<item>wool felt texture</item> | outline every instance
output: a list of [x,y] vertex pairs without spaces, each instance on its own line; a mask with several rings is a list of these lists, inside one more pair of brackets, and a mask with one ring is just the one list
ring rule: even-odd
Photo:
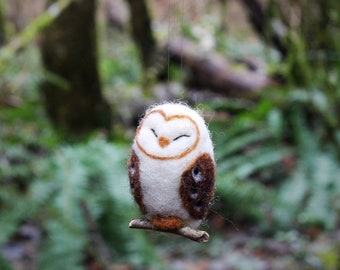
[[215,167],[213,147],[208,128],[200,114],[186,105],[179,103],[165,103],[149,108],[137,129],[128,166],[131,192],[142,214],[156,227],[163,229],[178,229],[183,226],[198,227],[206,216],[210,202],[214,196],[215,182]]

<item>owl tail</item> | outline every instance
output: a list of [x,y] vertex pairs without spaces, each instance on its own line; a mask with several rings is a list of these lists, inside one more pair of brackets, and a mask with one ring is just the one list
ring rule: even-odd
[[155,227],[162,230],[166,230],[169,231],[174,230],[178,230],[184,227],[184,223],[182,219],[178,217],[174,216],[168,216],[166,217],[162,216],[156,215],[152,217],[151,222],[153,225]]

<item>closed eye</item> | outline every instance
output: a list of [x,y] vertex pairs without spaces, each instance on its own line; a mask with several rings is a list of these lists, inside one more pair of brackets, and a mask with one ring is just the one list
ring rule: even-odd
[[156,138],[158,137],[157,133],[156,132],[154,129],[151,129],[151,130]]
[[185,135],[181,135],[173,139],[173,141],[175,141],[183,137],[190,137],[190,135],[183,134]]

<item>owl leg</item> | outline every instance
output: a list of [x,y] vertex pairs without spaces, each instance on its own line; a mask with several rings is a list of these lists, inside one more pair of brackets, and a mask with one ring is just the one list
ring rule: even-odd
[[152,225],[158,229],[165,230],[165,231],[170,230],[168,231],[174,230],[178,230],[183,227],[184,227],[184,223],[182,219],[176,216],[166,216],[154,215],[156,216],[152,216],[151,221]]

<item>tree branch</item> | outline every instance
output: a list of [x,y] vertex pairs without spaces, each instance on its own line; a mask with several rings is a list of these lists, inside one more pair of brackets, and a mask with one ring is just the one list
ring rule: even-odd
[[190,83],[200,89],[208,89],[214,92],[230,97],[256,98],[258,93],[264,88],[272,86],[277,83],[267,75],[262,73],[245,70],[241,71],[233,69],[230,64],[224,58],[224,57],[216,53],[204,54],[200,51],[199,47],[187,39],[182,37],[180,38],[174,38],[167,43],[165,49],[169,52],[171,62],[185,67],[191,77]]
[[208,233],[204,231],[198,230],[193,229],[189,227],[184,227],[178,230],[164,230],[156,228],[147,220],[135,219],[133,219],[129,224],[129,228],[140,229],[157,231],[162,232],[175,234],[192,240],[198,242],[203,243],[208,242],[210,237]]
[[260,1],[256,0],[241,0],[248,13],[248,17],[251,24],[254,29],[261,38],[268,42],[271,42],[274,47],[280,52],[283,58],[287,57],[288,50],[281,37],[273,30],[269,28],[268,16]]

